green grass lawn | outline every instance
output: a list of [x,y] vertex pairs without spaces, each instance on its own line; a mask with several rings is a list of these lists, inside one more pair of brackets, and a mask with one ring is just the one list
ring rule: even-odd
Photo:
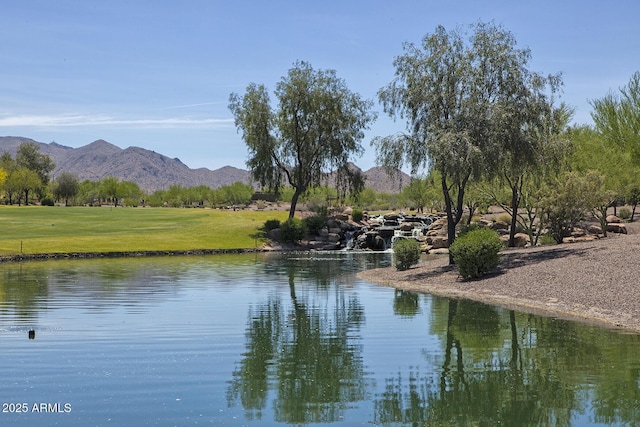
[[259,246],[264,242],[255,236],[266,220],[275,218],[284,221],[287,217],[287,212],[233,211],[204,209],[82,207],[57,207],[35,206],[24,207],[0,206],[0,255],[33,254],[81,252],[154,251],[176,251],[200,249],[244,249]]

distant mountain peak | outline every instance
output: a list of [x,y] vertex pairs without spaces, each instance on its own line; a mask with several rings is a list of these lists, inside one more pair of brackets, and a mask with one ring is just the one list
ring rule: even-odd
[[[113,176],[122,180],[136,182],[143,191],[150,192],[168,188],[172,185],[180,185],[186,187],[193,187],[201,185],[217,188],[237,182],[252,183],[251,175],[249,171],[230,166],[225,166],[215,170],[204,168],[192,169],[187,166],[177,157],[173,159],[150,150],[134,146],[123,149],[102,139],[97,140],[78,148],[68,147],[54,142],[47,144],[20,137],[0,137],[0,153],[7,151],[14,155],[22,142],[36,142],[40,147],[41,152],[50,156],[56,166],[53,175],[57,177],[63,170],[77,175],[81,181],[86,180],[96,181],[108,176]],[[364,173],[366,180],[365,185],[378,191],[394,193],[409,182],[409,176],[401,172],[401,181],[390,179],[383,168],[372,168]],[[360,169],[352,162],[349,167]]]

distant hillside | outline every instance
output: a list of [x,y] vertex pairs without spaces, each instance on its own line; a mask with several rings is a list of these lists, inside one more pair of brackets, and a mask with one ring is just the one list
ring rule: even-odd
[[[202,185],[216,188],[238,182],[251,183],[250,173],[246,170],[228,166],[213,170],[205,168],[191,169],[177,158],[173,159],[153,151],[138,147],[130,147],[122,149],[104,140],[98,140],[78,148],[67,147],[54,142],[47,144],[21,137],[0,137],[0,153],[8,150],[14,157],[19,145],[24,142],[36,142],[40,147],[41,152],[50,156],[56,165],[53,175],[66,171],[77,175],[80,180],[99,180],[109,176],[114,176],[122,180],[137,182],[142,190],[149,192],[167,188],[172,185],[181,185],[187,187]],[[397,192],[409,182],[409,176],[401,172],[396,179],[391,179],[383,168],[375,167],[364,172],[366,179],[366,186],[381,192]]]

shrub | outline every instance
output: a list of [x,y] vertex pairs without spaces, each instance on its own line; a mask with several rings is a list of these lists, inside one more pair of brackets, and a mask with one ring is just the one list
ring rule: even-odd
[[625,207],[623,207],[618,210],[618,217],[623,220],[626,220],[630,218],[631,216],[631,210]]
[[393,246],[395,265],[398,270],[406,270],[420,261],[420,244],[414,239],[400,239],[395,241]]
[[42,199],[41,200],[41,206],[54,206],[54,202],[51,198],[47,197],[46,197]]
[[266,232],[279,228],[281,224],[279,219],[271,219],[264,222],[263,229]]
[[305,230],[309,233],[314,235],[318,235],[320,231],[326,224],[326,216],[320,215],[314,215],[316,216],[311,216],[303,219],[303,223]]
[[469,232],[456,239],[449,249],[461,276],[465,279],[480,277],[496,268],[500,261],[499,252],[504,247],[497,232],[487,228],[480,228]]
[[511,224],[512,218],[512,216],[506,213],[499,215],[496,219],[496,221],[499,221],[504,222],[508,224]]
[[297,218],[289,218],[284,222],[280,225],[282,240],[285,242],[296,242],[301,240],[305,237],[306,232],[303,221]]
[[354,222],[359,222],[363,220],[364,216],[364,214],[362,210],[357,208],[354,208],[352,211],[352,218]]
[[546,235],[542,235],[540,239],[540,244],[541,246],[552,245],[557,243],[555,238],[552,236],[548,234],[544,234]]
[[484,228],[483,226],[477,223],[473,223],[466,225],[462,226],[458,232],[458,237],[461,237],[472,231]]

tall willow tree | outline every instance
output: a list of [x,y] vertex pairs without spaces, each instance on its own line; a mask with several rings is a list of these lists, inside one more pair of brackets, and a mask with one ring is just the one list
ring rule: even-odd
[[517,48],[515,39],[511,33],[491,23],[478,23],[470,27],[473,32],[467,40],[461,30],[447,31],[439,25],[435,32],[424,36],[421,47],[408,43],[404,45],[404,54],[395,58],[396,77],[390,84],[379,91],[379,98],[386,112],[393,118],[407,119],[407,132],[374,139],[372,143],[376,148],[378,163],[390,168],[396,168],[408,163],[415,174],[422,166],[439,171],[448,223],[448,239],[450,244],[455,240],[455,229],[463,214],[465,190],[469,181],[484,175],[497,175],[511,164],[519,165],[537,158],[531,154],[536,150],[527,138],[535,133],[529,129],[542,108],[536,103],[547,101],[541,95],[546,85],[560,78],[544,78],[528,70],[530,50]]
[[364,137],[364,131],[375,118],[375,114],[370,112],[372,101],[362,100],[359,95],[350,91],[343,80],[338,78],[334,70],[314,70],[307,62],[298,62],[276,86],[275,94],[279,104],[273,110],[266,87],[252,83],[248,86],[244,95],[231,94],[229,107],[235,117],[235,123],[249,149],[249,157],[247,164],[254,178],[263,185],[277,190],[285,181],[294,189],[289,217],[293,217],[298,199],[311,185],[319,185],[329,172],[337,171],[341,182],[350,182],[361,188],[359,177],[355,177],[347,165],[353,155],[362,155],[363,149],[360,142]]

